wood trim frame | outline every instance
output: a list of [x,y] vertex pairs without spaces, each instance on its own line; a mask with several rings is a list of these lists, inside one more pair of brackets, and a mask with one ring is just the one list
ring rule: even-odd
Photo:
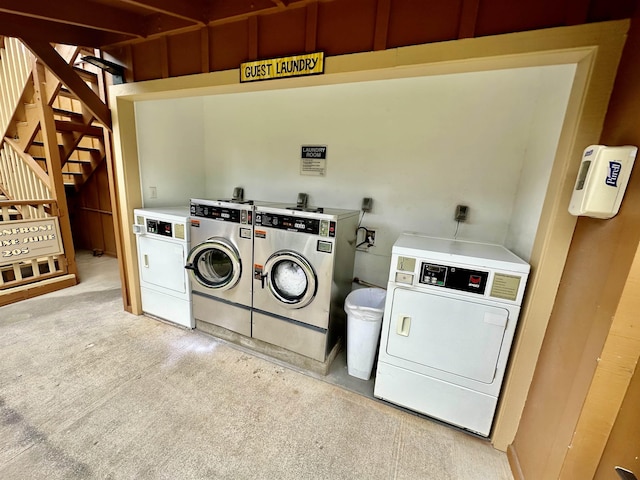
[[114,142],[121,218],[123,227],[125,260],[133,313],[141,314],[135,238],[132,231],[133,209],[141,206],[142,198],[135,129],[135,101],[270,90],[375,80],[561,64],[576,64],[576,73],[535,240],[531,260],[532,272],[502,395],[492,434],[492,442],[496,448],[505,451],[515,436],[553,305],[576,222],[567,209],[584,146],[598,142],[630,21],[618,21],[466,39],[326,58],[325,75],[240,84],[238,70],[111,86],[110,103],[114,120]]
[[575,429],[570,448],[568,448],[560,474],[559,479],[594,478],[607,443],[640,358],[640,319],[638,315],[640,307],[640,246],[636,251],[625,285],[600,357],[584,404]]

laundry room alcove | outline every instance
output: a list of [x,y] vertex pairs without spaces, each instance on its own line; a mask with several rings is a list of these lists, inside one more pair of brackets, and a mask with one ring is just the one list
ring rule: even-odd
[[[452,218],[456,203],[470,205],[470,222],[459,227],[459,238],[505,244],[532,264],[533,271],[512,364],[492,440],[496,447],[504,450],[514,437],[576,220],[565,211],[583,147],[597,141],[623,40],[624,22],[574,27],[552,37],[543,31],[470,39],[463,52],[454,42],[327,58],[325,75],[240,85],[237,70],[113,86],[111,92],[121,223],[127,241],[123,244],[132,311],[140,314],[135,248],[130,231],[132,208],[186,204],[191,197],[228,198],[234,186],[242,186],[249,198],[293,202],[298,192],[309,192],[312,205],[358,209],[363,196],[374,198],[374,209],[363,221],[378,231],[375,251],[357,254],[354,274],[375,283],[385,284],[392,244],[400,231],[413,230],[444,237],[453,237],[456,225]],[[299,175],[300,145],[327,144],[327,176],[311,177]]]

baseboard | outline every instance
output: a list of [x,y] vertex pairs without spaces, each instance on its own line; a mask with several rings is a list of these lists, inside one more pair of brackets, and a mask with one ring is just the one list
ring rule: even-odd
[[511,470],[514,480],[525,480],[525,478],[520,465],[517,452],[512,443],[507,448],[507,456]]

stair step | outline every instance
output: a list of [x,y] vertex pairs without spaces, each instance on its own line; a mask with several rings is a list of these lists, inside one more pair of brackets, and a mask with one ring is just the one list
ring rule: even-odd
[[[74,149],[76,150],[88,152],[100,152],[99,148],[86,147],[82,146],[78,146]],[[32,143],[32,146],[44,147],[44,143],[43,142],[38,140],[34,140]]]
[[83,117],[81,113],[75,112],[70,111],[54,107],[53,110],[54,114],[62,116],[71,118],[72,119],[78,123],[82,123]]
[[65,87],[63,86],[59,88],[58,95],[60,95],[68,98],[77,99],[77,97],[70,91]]
[[63,175],[80,176],[84,175],[83,172],[62,172]]
[[76,73],[82,78],[86,81],[91,82],[89,83],[97,84],[97,75],[94,73],[75,66],[73,68]]
[[66,163],[81,164],[85,165],[84,164],[88,165],[92,163],[91,162],[90,160],[74,159],[70,159],[72,158],[68,159],[67,159]]

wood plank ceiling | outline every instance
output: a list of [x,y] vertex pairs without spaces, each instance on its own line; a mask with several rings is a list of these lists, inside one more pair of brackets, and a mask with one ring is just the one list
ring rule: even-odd
[[[48,0],[0,0],[0,37],[9,36],[35,41],[57,43],[104,49],[140,41],[209,27],[215,27],[245,19],[301,10],[305,6],[318,12],[318,6],[333,4],[338,6],[325,11],[340,14],[340,18],[334,18],[337,36],[349,30],[361,30],[369,21],[369,11],[375,12],[376,30],[375,49],[381,46],[392,47],[415,42],[438,41],[600,21],[631,17],[638,0],[541,0],[534,2],[524,2],[517,0],[66,0],[55,2]],[[382,37],[386,29],[399,29],[405,33],[385,44]],[[449,35],[441,24],[456,24],[457,35]]]
[[236,19],[259,14],[266,14],[285,9],[293,4],[303,5],[311,0],[192,0],[188,1],[166,0],[65,0],[57,3],[46,0],[0,0],[0,35],[50,42],[101,48],[134,40],[232,21]]

